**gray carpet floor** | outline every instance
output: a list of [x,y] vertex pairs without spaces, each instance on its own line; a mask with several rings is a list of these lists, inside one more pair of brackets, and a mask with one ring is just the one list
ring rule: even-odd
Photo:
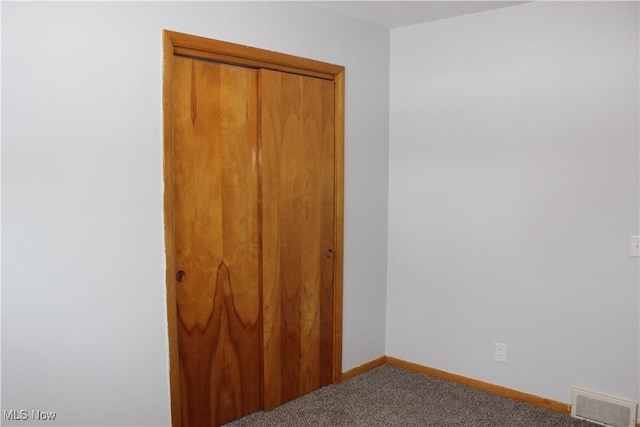
[[594,424],[525,403],[505,398],[462,385],[430,377],[388,365],[384,365],[340,384],[327,386],[267,412],[259,411],[229,423],[226,427],[255,426],[265,427],[274,426],[351,426],[355,427],[392,426],[550,426],[594,426]]

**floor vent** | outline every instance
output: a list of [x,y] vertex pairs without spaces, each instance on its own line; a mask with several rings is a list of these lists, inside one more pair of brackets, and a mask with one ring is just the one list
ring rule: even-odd
[[582,389],[574,388],[572,401],[571,412],[571,417],[582,419],[602,425],[617,427],[635,427],[636,423],[636,416],[637,404],[635,403],[588,391]]

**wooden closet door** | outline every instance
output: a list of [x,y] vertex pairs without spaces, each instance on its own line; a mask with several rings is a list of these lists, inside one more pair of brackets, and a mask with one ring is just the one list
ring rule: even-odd
[[261,333],[259,208],[257,118],[257,70],[174,56],[172,90],[173,173],[175,257],[179,357],[181,424],[185,426],[211,426],[218,425],[259,409],[261,405]]
[[335,238],[334,86],[333,81],[268,70],[259,70],[259,78],[262,173],[263,300],[264,356],[264,406],[268,409],[295,398],[332,382],[334,258],[332,254]]

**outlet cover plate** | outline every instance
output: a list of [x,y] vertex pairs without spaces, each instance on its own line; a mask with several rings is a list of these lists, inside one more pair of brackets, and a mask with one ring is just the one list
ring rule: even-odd
[[506,348],[506,344],[504,343],[495,342],[494,349],[494,360],[497,362],[502,363],[506,363],[507,359]]

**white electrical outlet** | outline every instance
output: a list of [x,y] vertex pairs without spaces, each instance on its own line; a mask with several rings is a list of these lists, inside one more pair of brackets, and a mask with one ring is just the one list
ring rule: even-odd
[[506,345],[505,343],[501,343],[495,342],[494,345],[494,359],[496,362],[505,363],[507,362]]

